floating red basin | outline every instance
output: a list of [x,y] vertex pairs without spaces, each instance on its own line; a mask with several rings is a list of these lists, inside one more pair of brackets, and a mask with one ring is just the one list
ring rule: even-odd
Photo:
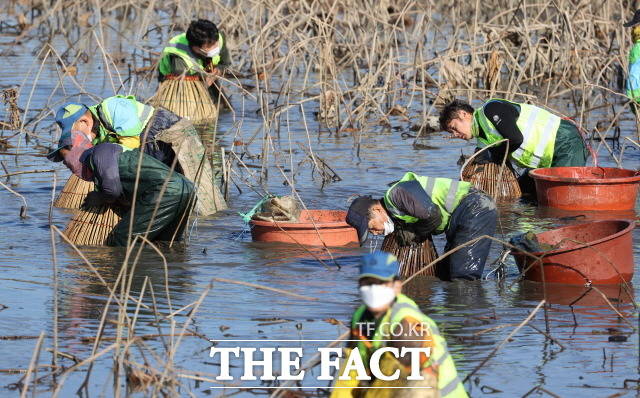
[[277,242],[299,244],[307,246],[330,246],[342,246],[358,243],[357,231],[345,222],[346,212],[339,210],[302,210],[298,222],[277,222],[253,220],[250,221],[252,237],[253,241],[268,242]]
[[634,209],[640,182],[640,173],[631,170],[615,168],[595,167],[553,167],[533,170],[529,173],[535,182],[538,202],[541,206],[545,206],[569,210],[627,210]]
[[516,251],[513,254],[520,270],[525,272],[525,279],[541,282],[583,285],[590,282],[594,284],[617,284],[631,281],[634,270],[632,231],[635,226],[635,221],[619,220],[606,220],[573,225],[536,234],[539,242],[559,247],[552,251],[532,253],[534,256],[543,257],[539,260]]

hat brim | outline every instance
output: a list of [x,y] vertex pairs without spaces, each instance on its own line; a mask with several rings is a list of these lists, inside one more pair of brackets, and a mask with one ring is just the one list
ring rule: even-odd
[[384,277],[376,274],[368,273],[363,273],[365,274],[360,274],[358,277],[358,279],[362,279],[363,278],[368,277],[376,279],[383,281],[389,282],[393,280],[396,275],[397,274],[393,274],[387,277]]
[[362,246],[368,237],[368,218],[355,211],[351,209],[347,214],[346,220],[349,225],[356,229],[360,246]]
[[64,146],[62,146],[51,152],[47,155],[47,159],[54,162],[61,162],[63,159],[61,153],[60,155],[60,150],[66,147]]

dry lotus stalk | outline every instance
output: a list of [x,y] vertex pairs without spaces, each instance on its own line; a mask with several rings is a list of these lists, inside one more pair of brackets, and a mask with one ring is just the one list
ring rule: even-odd
[[[400,266],[399,275],[403,277],[408,277],[419,271],[438,257],[431,239],[426,240],[420,244],[413,244],[409,246],[400,246],[397,241],[394,233],[386,236],[382,244],[381,250],[395,255],[398,259]],[[424,272],[420,275],[429,275],[434,276],[438,275],[437,269],[440,263],[437,264]]]
[[492,92],[496,90],[500,81],[500,76],[502,67],[504,60],[500,52],[496,50],[492,51],[486,64],[485,75],[485,89],[486,89]]
[[94,183],[92,182],[85,181],[73,174],[72,174],[54,202],[53,206],[58,208],[79,209],[82,205],[88,193],[94,191]]
[[484,164],[470,163],[465,168],[462,173],[462,179],[473,184],[477,188],[483,191],[496,200],[507,199],[520,198],[522,194],[519,184],[513,171],[506,165],[502,166],[495,163],[488,163]]
[[109,206],[97,206],[95,207],[89,207],[85,209],[81,209],[73,215],[64,232],[71,242],[77,245],[94,246],[108,245],[110,243],[111,233],[116,224],[121,220],[122,213],[121,209]]
[[181,117],[186,118],[195,123],[205,122],[215,120],[218,114],[217,108],[212,100],[208,90],[198,76],[187,76],[175,77],[167,76],[167,79],[161,83],[155,96],[150,101],[151,105],[165,108]]

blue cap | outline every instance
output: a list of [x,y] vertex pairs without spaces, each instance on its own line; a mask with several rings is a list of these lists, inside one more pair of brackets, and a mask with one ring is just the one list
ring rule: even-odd
[[86,105],[77,103],[70,102],[62,106],[56,113],[56,123],[61,127],[63,135],[66,133],[70,133],[73,125],[78,119],[86,113],[89,109]]
[[399,268],[399,264],[396,257],[392,254],[382,251],[378,251],[373,253],[367,254],[362,257],[362,261],[360,267],[360,273],[359,278],[370,277],[385,281],[391,281],[394,277],[398,275]]
[[77,103],[70,102],[59,108],[56,114],[56,122],[63,131],[59,140],[58,147],[47,155],[48,159],[55,162],[59,162],[63,160],[59,152],[61,149],[72,145],[72,136],[71,131],[73,124],[89,110],[86,105]]

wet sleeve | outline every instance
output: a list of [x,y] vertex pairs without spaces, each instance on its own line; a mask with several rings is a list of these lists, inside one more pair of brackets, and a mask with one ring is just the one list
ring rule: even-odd
[[413,230],[421,239],[425,239],[441,224],[441,214],[439,208],[433,202],[418,181],[407,181],[396,185],[390,194],[392,201],[399,210],[404,213],[418,219],[416,223],[405,224],[402,226]]
[[501,136],[509,140],[509,151],[510,153],[519,148],[523,141],[523,136],[516,123],[519,116],[519,109],[516,109],[513,104],[497,101],[491,101],[483,107],[485,115],[493,124]]
[[119,145],[108,143],[97,145],[91,157],[91,161],[93,166],[94,178],[97,180],[100,191],[104,196],[105,201],[110,203],[115,201],[122,196],[123,190],[119,174],[118,159],[122,149]]

